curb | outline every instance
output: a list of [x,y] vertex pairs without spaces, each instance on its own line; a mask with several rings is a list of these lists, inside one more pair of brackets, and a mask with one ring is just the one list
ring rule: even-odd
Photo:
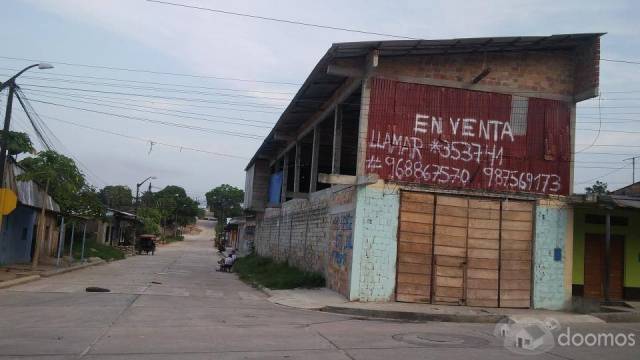
[[40,279],[42,277],[39,275],[28,275],[30,276],[26,276],[10,280],[0,282],[0,289],[6,288],[17,285],[21,284],[26,283]]
[[392,319],[408,321],[425,321],[444,322],[467,323],[490,323],[494,324],[509,317],[508,316],[495,314],[480,315],[458,314],[442,314],[424,313],[397,311],[363,309],[333,306],[325,306],[318,311],[368,317]]
[[588,315],[590,315],[600,319],[608,323],[635,323],[640,322],[640,312],[634,311],[627,312],[618,312],[596,313],[592,313]]
[[79,265],[66,268],[52,270],[41,273],[40,276],[46,278],[57,275],[77,270],[106,263],[103,259],[96,261]]

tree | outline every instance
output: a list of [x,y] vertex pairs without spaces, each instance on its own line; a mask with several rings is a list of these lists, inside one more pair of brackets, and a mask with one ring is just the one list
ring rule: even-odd
[[[51,195],[59,205],[63,215],[99,216],[105,212],[94,189],[87,184],[85,179],[73,160],[52,150],[39,152],[35,157],[25,158],[18,163],[25,171],[16,178],[21,181],[33,181],[44,187],[42,203],[45,203],[45,195]],[[32,264],[33,268],[37,267],[40,249],[44,232],[44,219],[45,206],[42,206],[37,233],[36,247]]]
[[133,198],[132,191],[128,186],[122,185],[109,185],[101,189],[99,193],[100,198],[103,203],[109,207],[119,210],[126,211],[130,211],[132,207],[133,202]]
[[243,190],[227,184],[223,184],[215,188],[205,194],[207,202],[207,205],[217,218],[217,231],[222,232],[226,223],[226,218],[242,215],[242,209],[241,205],[244,200],[244,194]]
[[71,214],[77,204],[79,194],[86,184],[84,177],[72,159],[49,149],[48,151],[39,152],[37,156],[23,159],[18,164],[26,171],[18,177],[18,180],[31,180],[37,183],[48,185],[45,191],[53,197],[60,206],[63,214]]
[[[9,155],[14,156],[23,153],[35,153],[35,150],[28,134],[22,132],[18,132],[10,131],[9,133],[7,147]],[[2,138],[2,132],[0,132],[0,142]]]
[[198,202],[192,199],[186,195],[186,191],[182,187],[174,185],[170,185],[152,195],[159,209],[165,225],[176,225],[183,226],[194,223],[198,214]]
[[100,198],[99,193],[92,186],[86,185],[78,193],[76,206],[75,206],[73,211],[74,215],[85,216],[83,217],[99,218],[104,216],[106,209],[103,203]]
[[142,222],[142,227],[140,230],[141,233],[146,234],[152,234],[159,235],[161,231],[161,218],[162,216],[159,209],[144,207],[146,208],[139,208],[137,216]]
[[596,181],[592,186],[588,187],[585,188],[586,193],[589,194],[607,194],[608,192],[607,187],[608,187],[607,183],[599,181]]

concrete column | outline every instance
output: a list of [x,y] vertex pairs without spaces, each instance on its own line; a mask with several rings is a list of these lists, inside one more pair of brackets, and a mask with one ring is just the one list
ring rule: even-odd
[[340,169],[342,138],[342,105],[336,105],[334,113],[334,122],[333,141],[332,164],[332,174],[340,174]]
[[313,135],[312,156],[311,162],[310,181],[309,192],[315,192],[317,188],[318,164],[319,151],[320,139],[320,134],[318,129],[316,125],[313,131]]
[[288,176],[289,158],[288,153],[285,153],[284,156],[283,162],[282,179],[281,194],[281,198],[280,202],[283,203],[286,201],[286,195],[288,184]]
[[301,145],[298,141],[295,146],[295,153],[294,174],[294,192],[297,193],[300,191],[300,176],[301,154]]
[[365,176],[366,174],[365,164],[366,160],[367,139],[368,125],[368,117],[369,111],[371,83],[370,78],[363,79],[360,111],[358,136],[357,159],[356,176]]

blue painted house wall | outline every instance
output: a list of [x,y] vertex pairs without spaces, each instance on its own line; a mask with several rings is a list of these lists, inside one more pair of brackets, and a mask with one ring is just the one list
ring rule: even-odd
[[10,214],[3,218],[2,228],[0,234],[0,265],[19,263],[26,263],[31,261],[31,252],[33,232],[34,226],[36,222],[37,211],[29,207],[20,205]]
[[399,194],[397,190],[386,189],[383,182],[361,187],[357,190],[356,213],[354,222],[353,247],[353,261],[349,299],[353,301],[393,301],[395,292],[397,247],[397,236],[399,204]]
[[560,202],[546,201],[540,201],[536,209],[534,255],[534,268],[533,307],[539,309],[561,310],[568,307],[571,297],[570,281],[571,277],[572,255],[572,220],[573,216],[572,209]]

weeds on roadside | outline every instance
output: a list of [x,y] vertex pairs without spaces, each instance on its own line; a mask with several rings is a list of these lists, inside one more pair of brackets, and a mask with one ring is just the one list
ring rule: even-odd
[[325,284],[325,278],[319,273],[304,271],[285,263],[273,261],[273,259],[252,254],[248,256],[237,259],[233,267],[234,271],[238,273],[241,280],[256,285],[272,289],[282,289],[323,287]]

